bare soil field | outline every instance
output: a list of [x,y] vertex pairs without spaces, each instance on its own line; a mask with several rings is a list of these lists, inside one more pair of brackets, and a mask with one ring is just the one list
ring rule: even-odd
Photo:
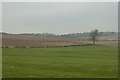
[[[92,41],[91,41],[87,39],[73,38],[57,37],[48,37],[36,36],[20,35],[3,35],[2,38],[2,47],[12,47],[10,48],[15,47],[51,47],[55,46],[53,47],[68,46],[76,46],[83,45],[92,44]],[[112,45],[116,45],[118,44],[117,40],[99,40],[95,43],[97,44],[101,44]]]

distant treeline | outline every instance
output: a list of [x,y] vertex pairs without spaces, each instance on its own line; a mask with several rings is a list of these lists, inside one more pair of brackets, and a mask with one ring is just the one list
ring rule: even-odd
[[[28,35],[37,36],[41,36],[48,37],[46,36],[53,37],[61,37],[59,36],[64,37],[76,38],[83,37],[89,37],[90,36],[90,32],[86,32],[82,33],[76,33],[64,34],[60,35],[49,33],[28,33],[14,34],[15,35]],[[117,36],[119,34],[116,32],[100,32],[99,31],[98,36]],[[5,34],[8,35],[12,34],[10,33],[0,32],[0,34],[4,34],[3,35]]]

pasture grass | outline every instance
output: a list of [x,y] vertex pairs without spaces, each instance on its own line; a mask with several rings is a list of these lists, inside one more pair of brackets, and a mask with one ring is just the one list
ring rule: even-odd
[[94,46],[80,46],[68,47],[64,47],[54,48],[56,47],[50,48],[3,48],[3,58],[2,56],[3,62],[3,70],[2,74],[3,78],[113,78],[117,77],[118,72],[118,56],[117,47],[115,46],[110,46],[96,45]]

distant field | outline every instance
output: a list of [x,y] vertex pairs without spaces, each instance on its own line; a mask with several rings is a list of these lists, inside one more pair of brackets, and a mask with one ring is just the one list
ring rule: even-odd
[[[15,47],[13,48],[18,47],[16,48],[20,47],[18,48],[23,47],[35,47],[33,48],[38,47],[36,48],[41,47],[51,47],[55,46],[53,47],[68,46],[79,45],[92,44],[92,40],[91,42],[88,37],[86,38],[74,38],[58,37],[50,37],[36,36],[20,35],[3,35],[2,38],[2,42],[1,40],[2,44],[2,47],[11,47],[11,48]],[[98,39],[99,40],[95,43],[98,44],[113,45],[117,45],[117,43],[118,45],[117,40],[112,40]]]
[[68,47],[50,48],[3,48],[3,78],[92,78],[90,77],[95,78],[97,77],[102,78],[110,77],[109,78],[117,77],[118,66],[117,57],[118,54],[116,46],[111,46],[96,45],[92,46],[80,46]]
[[45,47],[58,46],[73,45],[80,45],[83,43],[78,39],[71,38],[59,37],[49,37],[35,36],[20,35],[3,35],[2,38],[2,46],[5,47]]

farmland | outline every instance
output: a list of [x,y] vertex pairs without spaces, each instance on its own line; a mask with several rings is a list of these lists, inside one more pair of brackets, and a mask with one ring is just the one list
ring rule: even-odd
[[96,45],[91,45],[93,41],[87,40],[89,39],[85,37],[83,38],[72,38],[57,36],[50,36],[52,37],[47,36],[27,35],[21,35],[10,34],[6,35],[2,35],[2,63],[3,61],[2,68],[2,74],[3,78],[91,78],[99,78],[97,77],[104,78],[108,77],[110,78],[117,77],[118,66],[117,59],[118,54],[117,49],[117,43],[118,43],[116,39],[111,40],[107,39],[108,40],[100,38],[99,39],[96,43]]
[[102,78],[100,79],[107,78],[118,78],[118,69],[119,71],[118,62],[118,46],[119,39],[118,41],[119,36],[118,25],[118,3],[110,2],[105,2],[107,3],[101,2],[75,2],[72,1],[58,2],[45,1],[45,2],[34,1],[29,2],[28,0],[24,2],[19,1],[15,2],[7,1],[1,3],[1,16],[0,41],[0,47],[2,54],[0,54],[0,71],[3,79],[11,79],[11,80],[15,78],[19,79],[46,78],[74,78],[97,78]]
[[56,46],[54,47],[61,46],[65,46],[76,45],[80,45],[84,42],[82,42],[78,39],[74,38],[76,39],[72,38],[68,38],[58,37],[49,37],[35,36],[20,35],[3,35],[2,40],[2,46],[5,47],[47,47]]
[[102,78],[111,77],[109,78],[117,77],[117,69],[118,71],[117,65],[118,67],[117,60],[117,46],[113,46],[97,45],[90,45],[88,46],[83,46],[65,47],[59,47],[40,48],[3,48],[3,78],[87,78],[94,77],[94,78],[98,77]]
[[[2,48],[3,47],[12,47],[12,48],[16,47],[20,48],[21,47],[29,47],[27,48],[31,47],[35,48],[44,47],[57,47],[70,46],[74,46],[78,45],[77,46],[81,45],[92,44],[92,41],[88,40],[88,36],[87,38],[71,38],[56,36],[58,37],[50,37],[40,36],[24,35],[18,35],[11,34],[7,35],[2,35],[2,41],[1,40],[0,42],[2,42]],[[97,44],[113,45],[117,45],[118,44],[117,39],[112,38],[114,39],[113,40],[109,40],[101,39],[103,40],[99,39],[97,42]]]

